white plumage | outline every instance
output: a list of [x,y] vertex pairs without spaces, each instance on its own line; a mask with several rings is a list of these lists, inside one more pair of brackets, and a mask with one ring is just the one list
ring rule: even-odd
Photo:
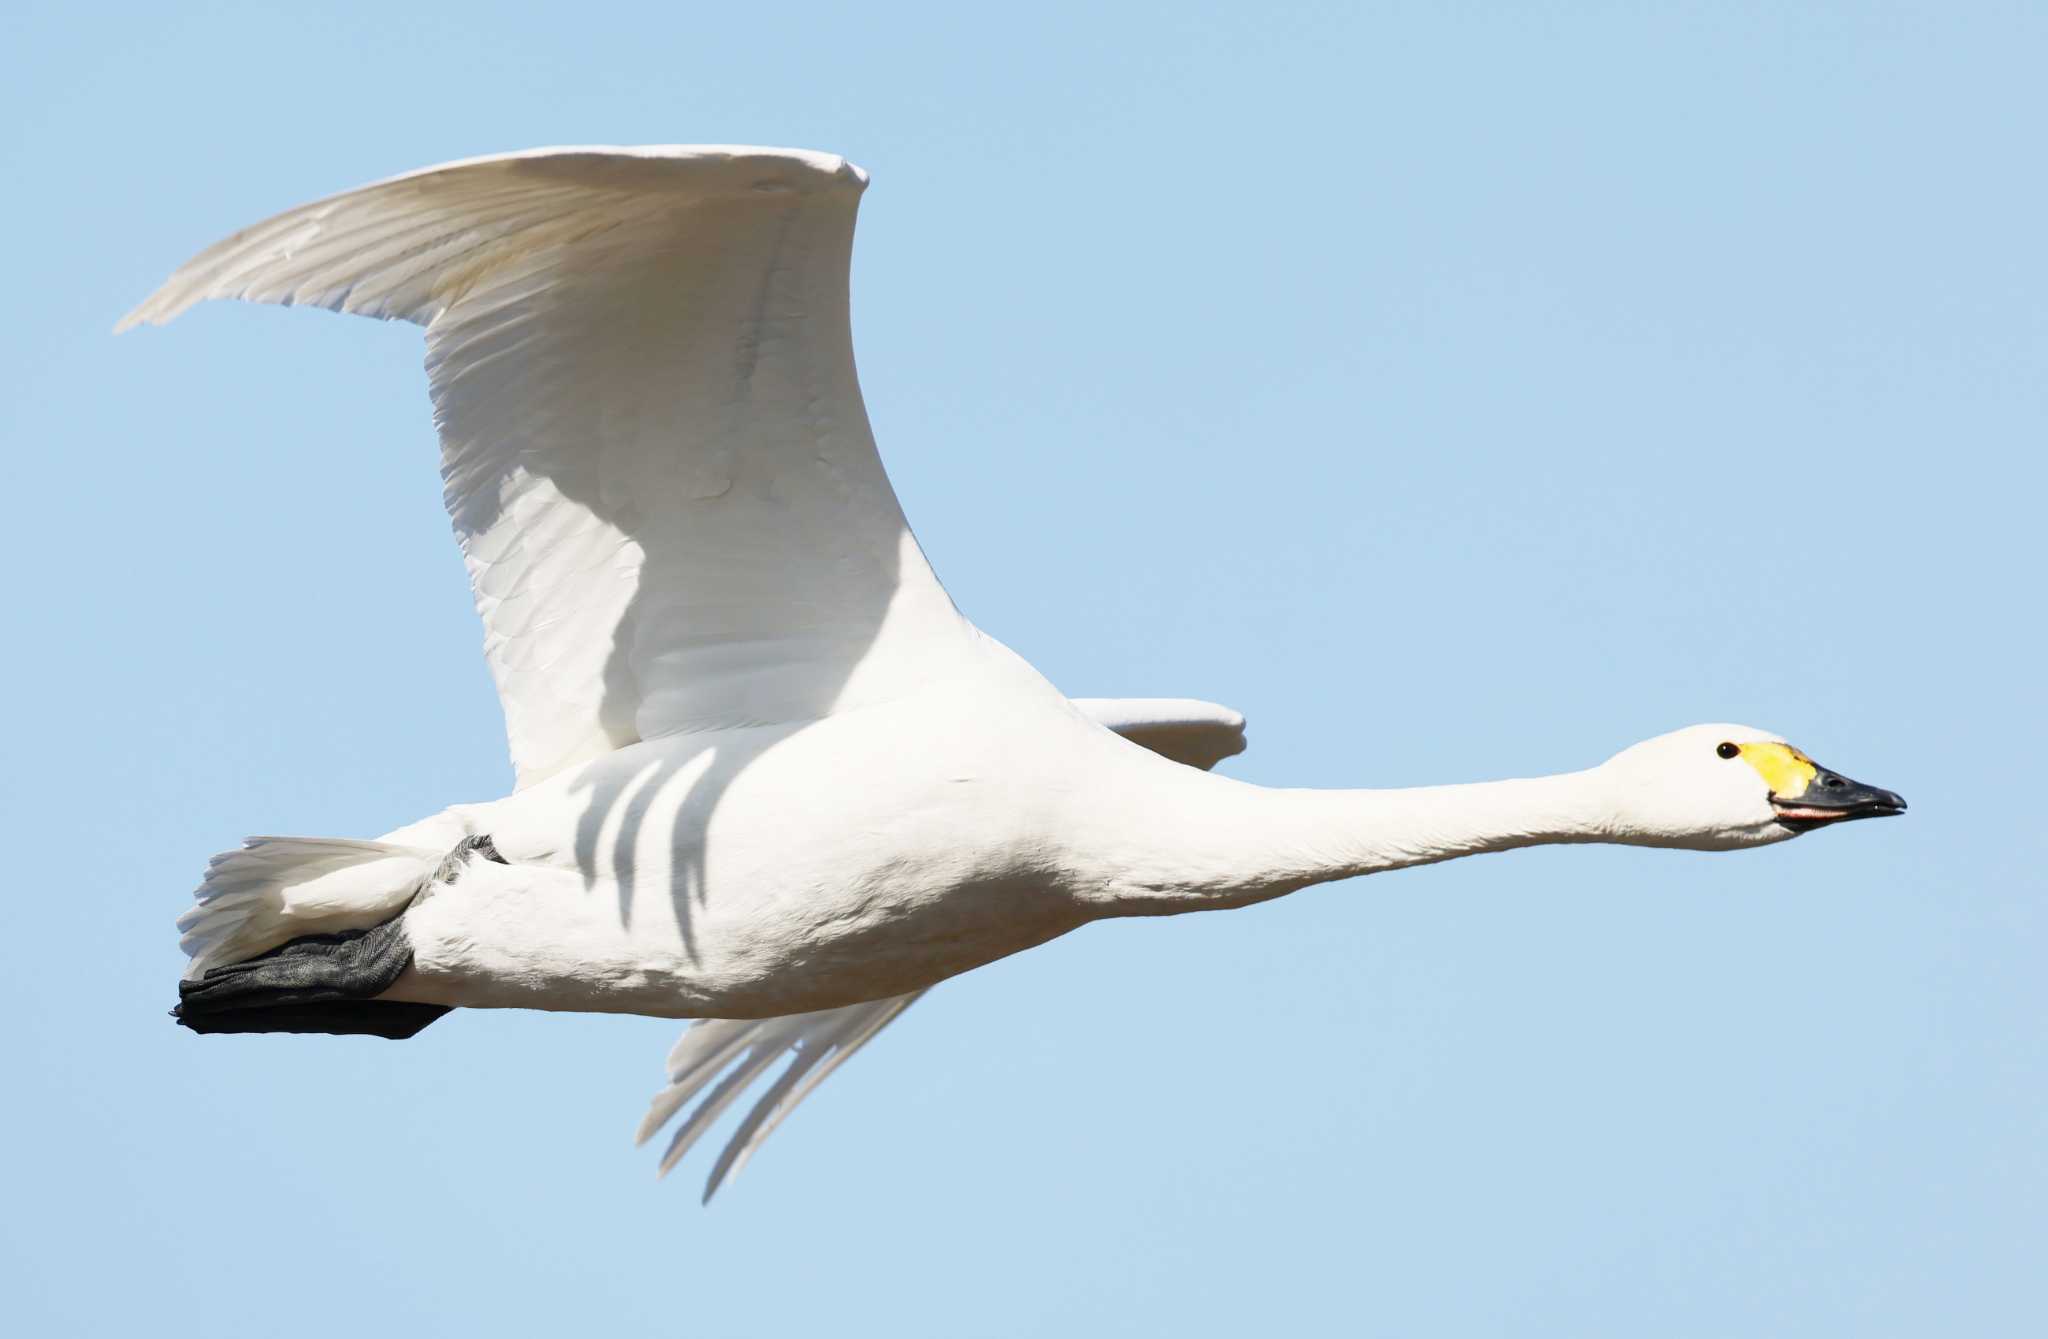
[[[1789,825],[1776,809],[1825,774],[1773,736],[1738,726],[1692,727],[1563,777],[1408,791],[1265,791],[1204,772],[1244,746],[1242,717],[1196,700],[1069,700],[957,612],[914,541],[877,456],[855,376],[846,293],[854,217],[867,175],[837,156],[770,148],[541,149],[430,168],[291,210],[202,252],[121,324],[160,323],[209,297],[317,306],[424,325],[446,500],[470,574],[519,782],[509,798],[451,808],[376,841],[262,837],[215,860],[182,927],[193,980],[304,936],[401,922],[412,963],[381,1000],[625,1012],[703,1019],[683,1036],[640,1134],[648,1139],[696,1098],[661,1163],[665,1172],[743,1092],[789,1057],[716,1162],[707,1196],[812,1089],[936,981],[1104,917],[1241,905],[1326,879],[1544,841],[1610,840],[1719,849],[1777,841],[1819,821],[1812,792]],[[486,834],[502,861],[467,857]]]
[[469,571],[522,787],[634,741],[682,731],[803,719],[888,698],[945,671],[973,637],[917,551],[875,451],[855,375],[846,303],[854,214],[866,176],[837,157],[793,152],[705,148],[657,150],[542,150],[432,168],[292,210],[202,253],[123,323],[167,321],[201,299],[228,297],[320,307],[423,324],[447,504]]

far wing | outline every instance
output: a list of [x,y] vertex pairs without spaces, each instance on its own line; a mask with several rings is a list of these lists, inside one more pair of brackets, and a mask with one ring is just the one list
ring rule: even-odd
[[1247,746],[1244,716],[1226,706],[1194,699],[1073,699],[1074,705],[1101,725],[1168,758],[1207,771],[1223,759],[1242,753]]
[[704,728],[803,720],[892,697],[969,665],[974,637],[926,565],[880,464],[856,379],[849,328],[848,272],[856,208],[867,177],[840,157],[791,150],[672,146],[535,150],[430,168],[291,210],[200,253],[122,323],[164,322],[209,297],[307,305],[423,324],[447,503],[469,570],[521,786],[639,739]]

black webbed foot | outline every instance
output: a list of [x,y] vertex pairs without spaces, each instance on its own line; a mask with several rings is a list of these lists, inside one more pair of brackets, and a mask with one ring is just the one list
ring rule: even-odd
[[[201,1033],[287,1032],[408,1038],[449,1011],[447,1006],[377,999],[399,979],[414,957],[400,914],[374,927],[303,936],[242,962],[216,967],[179,984],[180,1003],[172,1012],[179,1024]],[[434,874],[433,884],[454,884],[471,855],[505,865],[488,835],[477,835],[458,843]]]

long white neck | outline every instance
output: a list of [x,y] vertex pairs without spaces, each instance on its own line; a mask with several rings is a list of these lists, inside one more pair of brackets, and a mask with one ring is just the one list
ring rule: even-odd
[[1527,779],[1394,790],[1269,789],[1184,770],[1184,784],[1148,787],[1127,804],[1112,805],[1101,817],[1121,830],[1104,834],[1120,852],[1116,877],[1099,898],[1105,915],[1152,914],[1241,905],[1275,897],[1311,884],[1482,853],[1533,845],[1617,840],[1615,825],[1598,770]]

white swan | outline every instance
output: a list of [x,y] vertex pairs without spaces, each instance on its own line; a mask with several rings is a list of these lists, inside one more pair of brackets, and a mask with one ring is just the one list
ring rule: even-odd
[[1602,841],[1718,850],[1767,844],[1832,821],[1904,810],[1900,797],[1827,773],[1773,734],[1730,724],[1681,729],[1564,776],[1410,790],[1334,792],[1263,789],[1200,771],[1243,746],[1241,718],[1203,702],[1072,702],[957,613],[913,540],[875,452],[855,376],[847,312],[848,255],[865,174],[839,157],[770,148],[543,149],[429,168],[289,211],[200,253],[121,324],[161,323],[209,297],[309,305],[423,324],[448,507],[471,575],[518,777],[510,798],[452,808],[375,841],[260,837],[216,859],[184,918],[183,1021],[199,1029],[411,1033],[451,1006],[617,1011],[702,1019],[679,1042],[641,1138],[705,1093],[671,1140],[664,1172],[755,1078],[792,1056],[716,1162],[707,1197],[811,1088],[933,983],[1102,918],[1241,906],[1327,880],[1536,843]]

